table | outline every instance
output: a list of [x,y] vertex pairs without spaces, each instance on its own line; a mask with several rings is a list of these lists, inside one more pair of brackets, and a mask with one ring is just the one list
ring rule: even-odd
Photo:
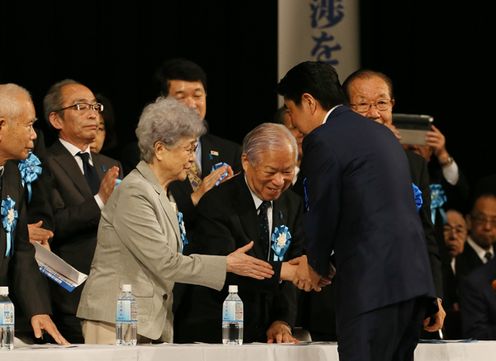
[[[303,345],[283,345],[251,344],[238,346],[230,345],[214,345],[202,344],[180,345],[176,344],[142,345],[133,347],[121,346],[87,345],[75,345],[71,347],[65,347],[53,345],[41,345],[21,346],[11,351],[0,351],[0,361],[57,361],[61,360],[80,361],[102,361],[106,360],[129,361],[241,361],[299,361],[303,360],[314,361],[338,361],[337,347],[335,343],[312,343]],[[479,341],[466,343],[419,344],[415,353],[415,361],[496,361],[496,341]]]

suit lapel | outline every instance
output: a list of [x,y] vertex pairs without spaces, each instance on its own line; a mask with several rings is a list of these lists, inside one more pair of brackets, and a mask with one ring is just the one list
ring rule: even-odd
[[105,174],[105,172],[109,169],[107,169],[105,164],[103,163],[101,158],[99,155],[99,154],[91,152],[92,159],[94,168],[98,176],[99,181],[101,181]]
[[176,237],[177,249],[181,249],[181,240],[178,222],[177,214],[170,201],[167,197],[166,192],[158,182],[155,176],[149,167],[144,161],[140,161],[136,168],[142,175],[153,187],[159,196],[160,203],[169,221],[173,226],[174,232]]
[[[16,161],[7,161],[4,168],[4,173],[2,177],[2,182],[0,206],[2,201],[6,199],[8,195],[15,203],[14,208],[18,213],[18,220],[21,215],[20,207],[23,201],[22,194],[20,194],[21,180],[19,175]],[[6,250],[6,234],[5,230],[3,226],[3,216],[0,220],[2,230],[0,232],[0,257],[4,258]],[[12,246],[14,246],[16,240],[15,236],[17,233],[18,222],[16,226],[13,230],[11,235],[12,239]],[[7,174],[12,174],[16,171],[18,176],[7,176]]]
[[214,146],[208,134],[201,137],[201,141],[202,157],[201,161],[202,169],[202,178],[209,174],[212,168],[212,166],[219,162],[219,150],[214,148]]
[[254,240],[254,246],[250,253],[254,255],[255,257],[263,259],[265,254],[266,244],[260,243],[258,217],[253,198],[245,181],[243,172],[236,177],[240,191],[237,198],[233,200],[233,204],[237,211],[236,213],[240,215],[240,222],[245,234],[247,234],[250,241]]
[[66,174],[68,179],[73,183],[80,193],[86,196],[92,195],[92,192],[86,180],[86,179],[73,156],[70,153],[60,142],[61,141],[56,141],[49,150],[52,154],[53,161],[57,163],[60,167]]

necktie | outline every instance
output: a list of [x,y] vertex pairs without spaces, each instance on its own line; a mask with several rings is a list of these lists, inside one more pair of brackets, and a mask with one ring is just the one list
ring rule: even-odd
[[267,260],[270,254],[269,226],[267,213],[267,209],[271,206],[271,202],[267,201],[263,201],[259,208],[259,212],[258,216],[259,222],[259,239],[261,245],[266,245],[268,246],[263,248],[266,250],[265,255]]
[[493,255],[491,252],[486,252],[484,258],[485,256],[486,262],[488,262],[492,259]]
[[195,160],[192,164],[190,169],[188,171],[188,178],[190,182],[194,192],[198,189],[202,181],[199,170],[199,168]]
[[91,190],[93,195],[97,194],[99,190],[100,184],[100,182],[93,166],[90,165],[89,160],[89,154],[87,153],[79,152],[75,155],[79,156],[82,160],[83,164],[84,175]]

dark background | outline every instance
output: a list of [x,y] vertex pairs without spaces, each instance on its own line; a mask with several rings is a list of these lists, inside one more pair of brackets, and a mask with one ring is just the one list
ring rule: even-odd
[[[164,59],[180,56],[196,61],[206,70],[208,77],[207,117],[212,133],[240,142],[245,133],[261,122],[270,120],[277,107],[277,0],[227,1],[126,1],[127,7],[122,2],[100,1],[71,2],[65,1],[22,2],[0,0],[0,82],[16,82],[31,91],[36,105],[40,127],[46,131],[41,105],[43,97],[52,84],[65,78],[75,79],[110,98],[115,108],[120,146],[133,139],[135,126],[143,106],[157,96],[152,81],[154,71]],[[494,31],[489,15],[493,13],[483,4],[458,6],[453,2],[443,1],[429,4],[403,0],[361,0],[361,58],[362,66],[385,72],[394,80],[397,112],[430,114],[447,139],[447,148],[472,183],[482,176],[496,172],[493,141],[494,104],[494,60],[489,54],[492,43],[489,34]],[[54,135],[45,134],[49,143]]]

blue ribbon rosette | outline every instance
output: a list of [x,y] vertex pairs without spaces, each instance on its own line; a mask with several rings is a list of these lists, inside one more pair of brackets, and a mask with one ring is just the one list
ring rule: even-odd
[[14,207],[16,203],[9,195],[1,202],[1,208],[2,224],[4,229],[6,233],[6,249],[5,256],[12,256],[14,248],[13,245],[14,240],[13,235],[16,225],[18,217],[18,211]]
[[23,160],[18,163],[18,166],[21,176],[22,187],[26,186],[28,193],[28,204],[31,200],[32,192],[31,183],[38,179],[39,176],[42,172],[41,162],[37,156],[31,152],[30,153],[26,160]]
[[178,211],[177,213],[179,228],[180,232],[180,236],[182,243],[182,252],[189,242],[186,236],[186,231],[182,212]]
[[284,256],[291,242],[291,234],[289,231],[288,227],[284,225],[279,226],[275,227],[274,231],[272,234],[272,249],[274,252],[274,256],[273,261],[284,261]]
[[436,210],[439,210],[444,224],[446,222],[446,215],[444,209],[441,207],[446,203],[447,199],[445,192],[441,184],[430,184],[431,200],[431,215],[432,223],[435,224],[436,216]]
[[419,211],[423,204],[422,192],[421,191],[416,184],[412,183],[412,185],[414,196],[416,207],[417,212]]

